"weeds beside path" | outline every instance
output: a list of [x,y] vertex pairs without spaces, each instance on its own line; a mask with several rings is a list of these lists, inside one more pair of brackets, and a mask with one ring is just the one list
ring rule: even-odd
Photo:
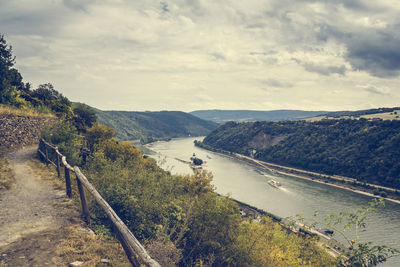
[[[106,253],[100,249],[105,245],[91,232],[84,229],[78,213],[72,201],[66,198],[64,192],[60,187],[56,188],[55,184],[48,175],[37,175],[30,166],[29,161],[36,156],[37,145],[19,150],[6,155],[10,166],[14,173],[16,181],[14,186],[9,190],[0,193],[0,266],[65,266],[69,263],[78,260],[85,262],[85,266],[95,266]],[[123,249],[117,257],[124,258]]]

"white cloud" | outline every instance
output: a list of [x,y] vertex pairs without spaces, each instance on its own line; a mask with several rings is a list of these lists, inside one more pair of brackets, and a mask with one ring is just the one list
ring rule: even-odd
[[[307,109],[353,109],[374,106],[396,106],[400,98],[400,94],[392,90],[399,81],[398,53],[396,49],[400,39],[398,31],[400,9],[390,0],[375,2],[365,0],[351,1],[330,0],[321,2],[310,0],[237,1],[185,0],[169,1],[53,0],[15,1],[0,1],[0,32],[6,34],[7,41],[13,45],[18,67],[26,80],[36,85],[50,81],[64,94],[73,100],[84,102],[104,109],[154,110],[169,109],[190,111],[197,108],[262,109],[288,108]],[[380,98],[371,99],[370,95],[374,93]],[[360,88],[359,84],[374,84]]]

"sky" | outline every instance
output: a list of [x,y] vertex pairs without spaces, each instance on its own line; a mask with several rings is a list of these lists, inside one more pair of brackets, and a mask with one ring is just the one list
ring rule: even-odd
[[58,91],[73,101],[83,102],[104,110],[173,110],[190,111],[202,109],[239,109],[262,110],[287,109],[318,110],[351,110],[400,106],[400,5],[397,0],[221,0],[178,0],[172,1],[134,0],[0,0],[0,32],[12,47],[17,62],[15,66],[21,73],[25,82],[30,82],[35,89],[39,84],[51,82]]

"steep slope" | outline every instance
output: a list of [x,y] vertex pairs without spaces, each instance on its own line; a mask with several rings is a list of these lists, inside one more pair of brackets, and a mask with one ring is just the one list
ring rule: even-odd
[[188,136],[199,136],[206,135],[219,126],[213,122],[203,120],[190,114],[178,111],[141,112],[125,111],[104,111],[96,109],[96,112],[99,122],[112,127],[115,129],[118,139],[123,140],[131,140],[140,139],[145,142],[160,139],[172,138]]
[[222,123],[230,121],[272,121],[289,120],[293,120],[311,117],[317,116],[326,113],[326,111],[313,111],[291,110],[274,110],[268,111],[246,110],[196,110],[189,113],[193,115],[205,120],[210,120],[218,123]]
[[359,180],[391,187],[400,188],[400,141],[400,121],[394,120],[376,120],[370,121],[365,119],[355,120],[325,120],[314,122],[297,121],[277,122],[257,122],[239,123],[231,122],[224,125],[214,131],[204,139],[203,143],[207,148],[224,150],[248,155],[269,162],[334,175],[339,175],[357,178]]

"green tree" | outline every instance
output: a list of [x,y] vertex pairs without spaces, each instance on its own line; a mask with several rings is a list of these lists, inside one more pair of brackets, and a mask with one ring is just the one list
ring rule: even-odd
[[[366,221],[368,213],[374,212],[378,209],[376,208],[385,205],[383,199],[375,199],[370,202],[368,206],[359,208],[356,212],[341,212],[338,214],[331,214],[327,215],[325,221],[327,226],[333,228],[335,231],[343,236],[348,244],[349,252],[342,254],[338,259],[338,263],[344,266],[375,266],[386,261],[389,257],[398,256],[400,252],[397,250],[384,245],[375,245],[371,242],[366,242],[360,241],[360,232],[366,231]],[[354,237],[350,238],[346,233],[350,229],[354,229]],[[342,226],[342,229],[341,229],[337,226]]]
[[8,45],[4,37],[4,35],[0,34],[0,103],[7,104],[19,107],[23,106],[27,104],[25,101],[27,97],[28,99],[30,84],[24,84],[22,80],[22,76],[17,69],[13,68],[15,61],[15,57],[12,53],[12,46]]
[[98,123],[94,123],[92,127],[88,129],[87,130],[85,134],[88,144],[90,151],[95,151],[95,146],[105,141],[106,140],[113,138],[115,135],[114,129],[108,126]]
[[7,45],[5,38],[4,40],[4,35],[0,35],[0,103],[6,104],[13,103],[17,96],[16,88],[12,86],[9,80],[9,76],[10,70],[13,66],[15,62],[15,58],[12,54],[12,47]]
[[[314,228],[319,226],[331,228],[336,235],[341,235],[345,240],[347,244],[348,250],[340,254],[336,261],[339,266],[347,266],[364,267],[375,266],[380,263],[385,262],[388,258],[400,255],[400,251],[385,245],[375,245],[371,242],[365,242],[360,240],[360,233],[366,231],[367,226],[366,222],[369,213],[376,211],[378,207],[383,207],[385,204],[383,199],[375,199],[368,204],[370,205],[360,208],[354,212],[343,212],[328,214],[325,217],[323,221],[317,219],[318,213],[317,211],[314,215],[313,223],[307,223],[309,228]],[[304,217],[300,215],[297,215],[297,220],[304,222]],[[350,230],[352,230],[353,234],[349,234]]]
[[43,105],[48,107],[55,113],[60,117],[63,117],[68,119],[72,119],[73,115],[72,104],[67,98],[57,91],[51,83],[45,83],[47,84],[42,84],[38,86],[38,88],[34,90],[31,94],[31,100],[34,106],[39,106]]
[[94,110],[88,106],[81,103],[78,103],[74,109],[73,110],[74,114],[74,118],[73,119],[75,127],[77,128],[79,132],[85,132],[87,128],[92,127],[93,123],[96,122],[97,118],[96,114]]

